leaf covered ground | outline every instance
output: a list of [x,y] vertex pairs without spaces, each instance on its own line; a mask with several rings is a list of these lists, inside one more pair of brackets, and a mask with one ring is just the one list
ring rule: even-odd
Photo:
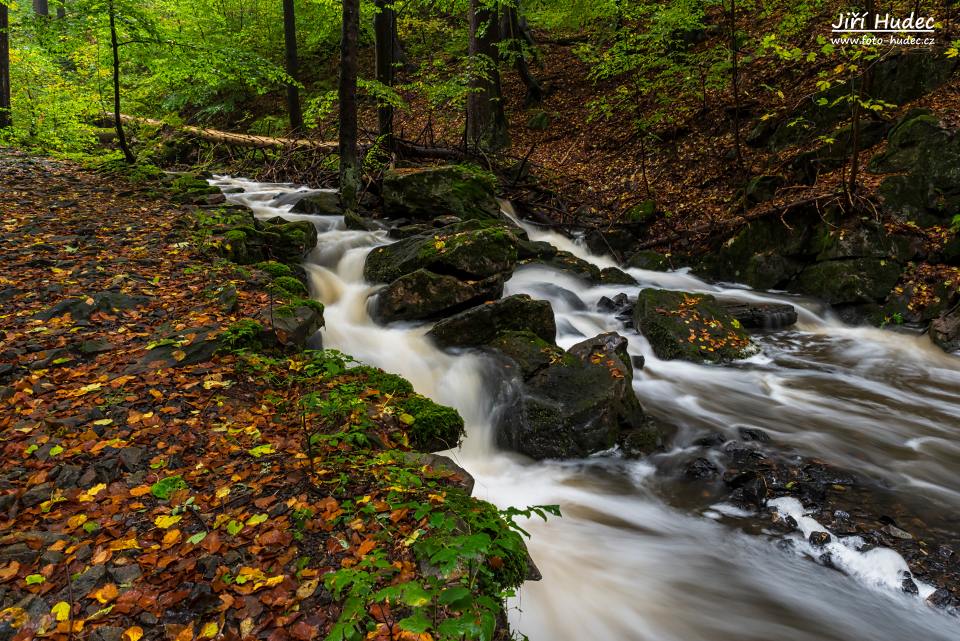
[[1,152],[0,341],[0,637],[103,640],[242,638],[310,640],[316,638],[493,638],[503,596],[526,572],[526,551],[507,514],[468,496],[465,476],[409,451],[407,429],[424,403],[403,380],[331,352],[271,353],[238,349],[245,321],[271,302],[255,271],[206,257],[196,241],[196,217],[189,207],[171,205],[151,184],[140,186],[60,162]]

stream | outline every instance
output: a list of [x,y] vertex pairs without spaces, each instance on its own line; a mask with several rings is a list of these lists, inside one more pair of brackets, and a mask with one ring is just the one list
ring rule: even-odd
[[[527,544],[544,580],[526,583],[510,604],[511,626],[534,641],[580,641],[587,639],[670,641],[960,640],[960,621],[922,601],[932,588],[920,584],[920,596],[898,590],[905,561],[894,551],[879,548],[862,553],[840,541],[832,543],[842,573],[816,564],[802,554],[803,541],[789,549],[775,538],[746,533],[739,523],[753,515],[721,504],[704,509],[678,489],[676,480],[654,473],[703,434],[717,430],[734,439],[740,428],[762,428],[778,444],[877,479],[899,497],[955,533],[960,544],[960,358],[942,353],[924,336],[845,325],[814,300],[707,283],[686,272],[628,271],[641,286],[591,286],[554,268],[521,266],[507,283],[504,295],[522,293],[551,302],[557,319],[557,343],[564,348],[603,332],[618,331],[629,339],[631,353],[645,357],[645,367],[635,373],[634,387],[647,412],[677,428],[672,450],[638,462],[605,455],[577,461],[537,462],[494,448],[491,417],[497,413],[494,363],[480,353],[442,353],[424,337],[430,324],[376,325],[367,314],[367,298],[380,287],[363,281],[364,257],[374,247],[392,242],[386,233],[346,230],[341,216],[302,216],[271,204],[278,193],[296,191],[294,186],[219,177],[212,182],[226,191],[230,203],[249,206],[258,216],[308,220],[318,227],[319,242],[305,263],[312,295],[326,305],[322,344],[409,379],[418,392],[458,409],[467,424],[467,437],[461,449],[448,453],[476,478],[475,496],[500,505],[559,504],[564,517],[524,523],[533,538]],[[747,360],[722,366],[658,360],[643,337],[609,314],[596,311],[599,298],[625,292],[633,298],[642,286],[711,293],[725,300],[789,302],[798,308],[800,322],[787,330],[752,333],[763,352]],[[532,240],[547,241],[603,268],[616,264],[562,235],[521,223]]]

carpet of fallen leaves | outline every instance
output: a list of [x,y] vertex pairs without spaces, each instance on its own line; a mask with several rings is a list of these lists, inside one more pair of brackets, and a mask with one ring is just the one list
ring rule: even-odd
[[[326,572],[354,565],[376,546],[383,546],[400,579],[415,574],[413,556],[401,541],[419,525],[402,510],[393,510],[378,498],[378,469],[371,461],[319,463],[336,483],[314,483],[318,461],[308,460],[297,424],[276,408],[286,400],[261,379],[239,373],[236,356],[218,354],[198,364],[174,357],[173,367],[141,367],[152,343],[171,332],[185,332],[185,345],[196,338],[190,327],[225,327],[267,305],[267,294],[237,280],[238,304],[225,307],[217,296],[229,274],[199,256],[188,241],[190,213],[140,188],[84,171],[73,165],[0,150],[0,209],[3,231],[0,241],[0,431],[0,639],[92,639],[102,641],[177,640],[216,638],[321,639],[338,616],[340,606],[322,584]],[[94,296],[106,292],[138,301],[137,306],[97,308],[77,320],[68,312],[45,319],[36,316],[69,299],[95,304]],[[382,519],[342,519],[344,500],[357,497]],[[393,528],[386,537],[379,521]]]

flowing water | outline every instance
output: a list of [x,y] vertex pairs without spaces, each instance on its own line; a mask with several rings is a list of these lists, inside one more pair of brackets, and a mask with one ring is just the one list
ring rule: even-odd
[[[568,462],[534,462],[493,448],[491,418],[497,410],[494,368],[484,356],[470,352],[456,355],[437,350],[426,338],[427,324],[376,325],[367,314],[367,298],[379,288],[362,280],[364,257],[373,247],[391,242],[385,232],[347,231],[341,217],[301,216],[270,204],[276,195],[296,188],[221,177],[214,184],[244,191],[228,195],[231,202],[250,206],[257,215],[311,220],[320,232],[318,244],[305,263],[313,295],[326,305],[323,344],[408,378],[420,392],[461,411],[469,434],[462,448],[450,454],[477,479],[475,495],[500,505],[560,504],[564,518],[526,523],[533,536],[529,546],[544,580],[526,584],[511,606],[512,626],[534,641],[601,639],[669,641],[960,640],[959,620],[927,606],[922,599],[932,589],[922,584],[919,598],[897,590],[905,561],[891,550],[876,549],[863,555],[841,541],[832,544],[843,574],[816,564],[801,555],[802,541],[789,550],[770,537],[749,535],[736,525],[743,514],[729,506],[687,509],[655,467],[709,430],[735,436],[741,427],[762,428],[779,443],[882,481],[898,497],[914,502],[956,533],[960,525],[960,358],[942,353],[924,337],[843,324],[814,301],[706,283],[685,272],[629,271],[644,286],[712,293],[722,298],[756,301],[788,301],[798,307],[800,322],[789,330],[754,334],[763,352],[747,361],[722,366],[658,360],[642,337],[609,314],[596,312],[597,300],[623,291],[634,296],[638,287],[594,287],[556,270],[534,266],[520,267],[506,285],[506,294],[523,293],[550,301],[557,317],[558,343],[564,348],[602,332],[619,331],[629,338],[631,353],[645,356],[646,366],[635,375],[635,390],[648,411],[676,428],[675,449],[647,461],[625,461],[612,455]],[[602,267],[614,264],[564,236],[524,225],[532,240],[548,241]],[[777,510],[797,515],[802,529],[816,526],[789,500],[779,500]]]

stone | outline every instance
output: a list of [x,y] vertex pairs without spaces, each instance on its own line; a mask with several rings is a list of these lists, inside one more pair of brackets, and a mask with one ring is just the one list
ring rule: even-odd
[[392,218],[405,217],[416,219],[431,219],[440,215],[452,214],[464,220],[501,220],[500,209],[495,196],[495,180],[493,176],[475,168],[464,166],[443,166],[445,167],[392,169],[385,172],[382,183],[382,196],[385,215]]
[[[326,190],[308,192],[303,196],[295,199],[295,203],[290,211],[296,213],[331,216],[342,215],[344,211],[340,201],[340,196],[336,191]],[[275,205],[284,204],[293,200],[293,196],[302,192],[293,192],[281,196],[274,200]]]
[[947,352],[953,352],[960,351],[960,306],[956,306],[951,310],[943,313],[931,322],[930,327],[930,336],[933,342]]
[[439,322],[428,332],[428,336],[441,348],[462,347],[475,347],[489,344],[500,335],[506,332],[529,332],[549,344],[553,344],[556,336],[556,326],[553,311],[549,302],[531,299],[528,295],[518,294],[464,311],[452,317]]
[[600,275],[600,283],[604,285],[637,285],[636,279],[617,267],[609,267],[601,270]]
[[634,310],[634,326],[648,341],[659,358],[667,360],[680,359],[696,362],[719,362],[744,358],[757,352],[749,336],[738,321],[725,311],[712,295],[653,289],[643,289],[639,294]]
[[798,276],[796,282],[790,284],[788,290],[800,293],[814,293],[820,298],[833,305],[883,302],[899,280],[903,270],[902,266],[896,261],[880,258],[856,258],[845,260],[834,260],[816,263],[805,268]]
[[599,284],[601,277],[601,269],[598,267],[566,251],[557,251],[553,256],[540,258],[537,262],[541,264],[570,274],[594,284]]
[[46,320],[69,313],[74,321],[88,322],[95,312],[113,313],[145,306],[151,300],[145,296],[125,294],[121,292],[105,291],[78,298],[72,298],[64,300],[47,309],[36,314],[34,318]]
[[630,254],[623,264],[628,268],[633,268],[654,271],[666,271],[672,268],[668,257],[658,252],[650,250],[642,250]]
[[271,307],[264,308],[257,316],[257,320],[263,325],[268,339],[283,347],[301,349],[305,347],[309,339],[324,326],[323,305],[314,301],[302,304],[276,304]]
[[827,544],[831,541],[831,537],[829,533],[822,531],[815,531],[810,533],[808,539],[809,543],[815,547],[821,547]]
[[778,175],[762,175],[751,178],[744,189],[744,198],[748,206],[753,205],[770,200],[774,197],[776,191],[786,183],[785,177]]
[[472,220],[438,229],[433,234],[422,234],[403,239],[392,244],[378,247],[368,254],[364,268],[364,277],[371,282],[391,282],[418,269],[426,269],[437,274],[453,276],[462,280],[480,280],[498,275],[506,275],[512,272],[517,259],[517,237],[503,225],[486,225]]
[[722,306],[727,313],[740,322],[743,327],[750,329],[779,329],[791,326],[797,322],[798,315],[795,307],[789,304],[765,303],[730,303],[722,302]]
[[371,312],[372,317],[380,323],[403,321],[428,320],[445,317],[471,307],[495,300],[503,293],[503,276],[496,275],[482,280],[463,281],[453,276],[436,274],[425,269],[419,269],[395,280],[376,294]]
[[[540,365],[532,368],[529,353],[522,358],[527,362],[516,365],[523,384],[513,410],[505,412],[498,427],[497,438],[499,444],[536,459],[555,458],[579,458],[609,449],[629,438],[633,449],[649,452],[659,445],[660,437],[655,427],[648,421],[632,388],[633,369],[626,349],[628,340],[615,333],[607,333],[579,343],[566,352],[544,342],[535,345],[548,359],[540,358]],[[516,350],[507,357],[512,360],[518,357]]]

